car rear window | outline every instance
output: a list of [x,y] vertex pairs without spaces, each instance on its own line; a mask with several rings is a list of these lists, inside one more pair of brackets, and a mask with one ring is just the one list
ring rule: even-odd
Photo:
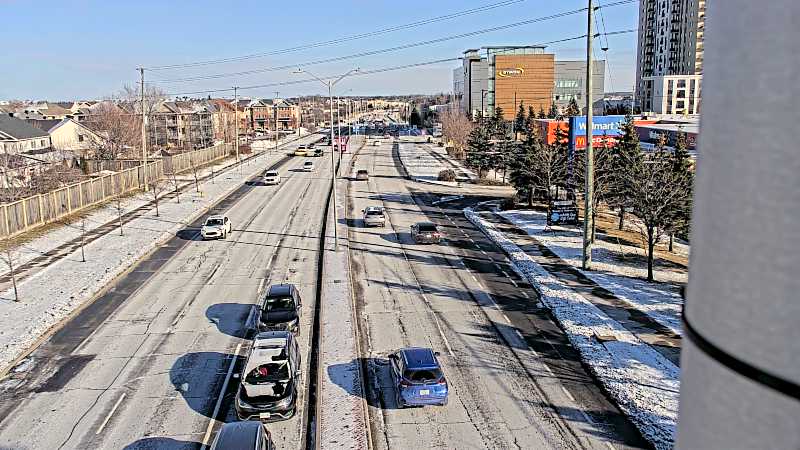
[[439,380],[442,376],[442,371],[439,369],[421,369],[415,370],[407,369],[404,373],[404,378],[405,378],[413,382],[428,382],[435,381]]
[[249,372],[244,381],[249,384],[255,384],[270,383],[285,380],[289,378],[289,368],[288,361],[284,360],[260,365]]
[[437,231],[437,229],[435,225],[431,224],[419,224],[418,227],[419,231],[424,232],[433,232]]
[[294,300],[290,297],[267,297],[265,302],[264,309],[267,311],[275,311],[294,310]]
[[271,172],[266,172],[266,176],[274,177],[279,175],[277,174],[279,173],[275,172],[269,171]]
[[361,169],[363,170],[359,170],[358,169],[357,174],[368,174],[368,172],[369,171]]

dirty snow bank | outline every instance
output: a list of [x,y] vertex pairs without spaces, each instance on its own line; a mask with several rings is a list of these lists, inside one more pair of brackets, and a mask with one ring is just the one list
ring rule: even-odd
[[[458,162],[451,159],[441,147],[436,147],[423,143],[403,141],[398,144],[398,155],[410,178],[416,181],[438,184],[449,186],[456,186],[460,183],[454,182],[438,181],[438,175],[440,171],[447,169],[451,169],[457,172],[465,172],[471,178],[476,178],[473,172],[465,168]],[[441,158],[453,162],[458,168],[454,167],[438,158],[432,156],[431,152],[436,153]]]
[[553,313],[567,334],[573,346],[579,350],[581,357],[621,409],[631,420],[645,437],[658,449],[671,449],[674,445],[678,405],[680,370],[656,351],[633,335],[587,300],[561,283],[491,224],[470,209],[464,209],[464,215],[507,253],[515,270],[535,287],[540,294],[541,300]]

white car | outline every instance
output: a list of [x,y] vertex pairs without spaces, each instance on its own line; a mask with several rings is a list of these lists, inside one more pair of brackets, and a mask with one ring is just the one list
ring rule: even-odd
[[281,178],[279,172],[275,171],[266,171],[263,178],[265,184],[268,185],[275,185],[280,184],[281,180]]
[[305,163],[304,161],[303,169],[301,170],[308,172],[312,172],[313,170],[313,162],[311,161],[306,161]]
[[374,226],[385,227],[386,219],[385,215],[384,208],[379,206],[369,206],[363,210],[363,222],[365,227]]
[[228,217],[223,215],[215,215],[207,218],[205,223],[201,229],[201,235],[204,240],[209,239],[220,238],[225,239],[231,231],[231,223]]

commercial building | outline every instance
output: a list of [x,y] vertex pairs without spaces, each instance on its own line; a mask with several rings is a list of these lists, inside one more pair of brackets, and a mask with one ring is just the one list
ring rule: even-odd
[[[456,103],[464,113],[474,118],[483,115],[493,115],[497,107],[501,107],[506,119],[512,119],[520,102],[537,110],[541,108],[548,111],[553,101],[562,109],[574,98],[579,102],[585,101],[586,75],[586,61],[555,61],[555,54],[545,53],[545,46],[499,46],[465,50],[461,66],[453,70],[453,88]],[[598,111],[602,111],[602,101],[604,86],[605,61],[600,60],[593,63],[593,95],[597,98]]]
[[651,93],[649,99],[647,111],[665,115],[698,115],[700,111],[701,85],[702,75],[670,75],[666,76],[644,77],[644,81],[650,84]]
[[643,111],[654,111],[654,105],[659,99],[655,98],[656,83],[662,81],[654,77],[677,75],[702,75],[703,62],[705,7],[705,0],[640,0],[638,37],[636,90],[637,103]]

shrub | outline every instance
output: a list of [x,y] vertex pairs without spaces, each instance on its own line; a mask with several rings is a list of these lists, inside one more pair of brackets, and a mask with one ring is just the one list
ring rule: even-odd
[[452,182],[456,180],[456,174],[454,170],[450,169],[443,169],[445,170],[441,170],[438,174],[438,179],[439,181],[443,181]]

